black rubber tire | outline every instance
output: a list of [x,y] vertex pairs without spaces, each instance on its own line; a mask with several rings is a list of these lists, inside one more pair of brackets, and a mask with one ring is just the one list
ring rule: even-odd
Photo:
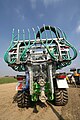
[[27,91],[22,92],[24,91],[18,91],[17,98],[17,104],[19,108],[24,108],[24,107],[28,108],[29,104],[29,93],[28,95]]
[[24,96],[22,91],[18,91],[17,98],[17,104],[19,108],[24,108]]
[[30,98],[29,91],[25,91],[27,92],[24,92],[24,107],[28,108],[30,105]]
[[59,106],[63,106],[67,104],[68,102],[68,94],[67,89],[63,88],[65,89],[56,89],[55,92],[54,97],[54,101],[55,105]]

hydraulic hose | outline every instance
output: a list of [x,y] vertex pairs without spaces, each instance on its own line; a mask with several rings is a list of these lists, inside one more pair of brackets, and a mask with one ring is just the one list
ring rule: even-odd
[[71,61],[75,59],[77,56],[77,51],[74,46],[67,41],[67,37],[65,33],[63,31],[63,33],[65,37],[65,39],[64,39],[66,43],[64,44],[67,44],[73,51],[74,55],[75,56],[71,57]]
[[66,32],[64,32],[59,28],[57,28],[61,35],[61,36],[63,39],[62,43],[66,43],[64,44],[68,46],[73,50],[74,56],[70,58],[71,61],[75,59],[77,56],[77,51],[74,46],[67,41],[67,37],[65,33]]
[[[62,37],[64,40],[60,42],[62,42],[63,44],[66,43],[64,44],[68,46],[73,50],[74,56],[70,58],[71,61],[75,59],[77,56],[77,49],[76,51],[75,47],[72,47],[74,46],[70,44],[67,40],[66,34],[62,31],[61,30],[60,28],[57,28],[49,26],[45,26],[40,29],[39,30],[36,35],[36,38],[41,38],[42,31],[43,32],[46,30],[50,30],[51,37],[52,35],[51,31],[52,32],[54,32],[57,39],[58,38]],[[47,48],[48,52],[53,59],[57,59],[54,55],[54,49],[53,52],[51,52],[48,46],[47,41],[45,47]],[[52,38],[51,45],[53,41],[53,40]],[[44,46],[43,40],[42,43]],[[46,33],[45,36],[47,36]],[[46,39],[48,42],[47,38]]]
[[[50,30],[52,32],[50,33],[52,37],[52,33],[53,31],[57,39],[60,37],[58,31],[57,32],[56,27],[46,26],[44,26],[40,29],[38,26],[38,31],[36,35],[36,38],[40,38],[41,39],[41,43],[45,46],[43,47],[46,47],[47,50],[50,55],[55,62],[57,59],[58,58],[54,56],[54,50],[51,52],[49,48],[49,45],[51,45],[53,41],[53,38],[52,40],[48,45],[48,42],[47,42],[46,43],[45,45],[42,39],[42,32],[45,32],[45,30]],[[47,37],[47,33],[45,33],[45,36]],[[49,40],[46,38],[46,41],[47,41]],[[56,45],[56,42],[55,43]]]
[[32,28],[34,33],[35,39],[33,43],[33,44],[30,45],[30,32],[28,28],[29,40],[28,45],[26,45],[26,46],[22,53],[20,57],[20,60],[23,61],[25,56],[27,52],[36,42],[36,34],[34,28]]
[[[29,40],[26,44],[25,37],[25,33],[23,29],[23,39],[24,47],[22,53],[21,51],[19,58],[21,59],[19,59],[21,63],[17,65],[16,63],[16,59],[14,55],[12,53],[13,57],[12,56],[10,61],[9,56],[10,58],[9,53],[11,50],[14,51],[13,48],[17,46],[20,40],[19,35],[19,29],[18,31],[18,36],[17,34],[18,41],[17,39],[15,43],[14,40],[15,37],[14,35],[14,31],[13,29],[12,35],[12,39],[10,45],[5,53],[4,58],[5,62],[9,64],[15,71],[25,71],[25,67],[24,63],[21,62],[26,61],[27,57],[26,56],[27,52],[31,49],[32,46],[35,46],[36,40],[37,39],[39,38],[40,40],[40,44],[42,44],[47,50],[49,54],[52,59],[53,62],[56,61],[57,69],[58,69],[68,66],[66,65],[70,65],[72,60],[74,60],[77,56],[77,51],[74,46],[70,44],[67,40],[66,34],[59,28],[54,27],[50,26],[45,26],[45,25],[41,28],[37,27],[38,29],[37,35],[34,28],[32,28],[34,36],[34,40],[32,43],[31,39],[30,32],[28,28],[28,36],[29,34],[28,38]],[[72,57],[70,55],[70,51],[68,51],[69,56],[68,54],[68,56],[64,55],[62,55],[61,51],[59,50],[61,50],[60,45],[64,45],[63,46],[65,45],[65,47],[67,46],[72,49],[73,53],[74,53]],[[48,36],[46,30],[49,30],[51,38],[51,40],[48,39]],[[42,35],[43,31],[46,39],[46,41],[42,39]],[[54,45],[56,46],[50,49],[51,45],[53,46]],[[53,32],[56,38],[55,40],[53,34]],[[62,57],[62,61],[61,61],[59,57]],[[57,56],[54,54],[58,54],[58,56]],[[15,62],[15,66],[13,65]],[[61,54],[62,56],[60,56]],[[60,39],[61,38],[63,39]]]
[[17,43],[13,45],[13,40],[12,40],[9,47],[6,52],[5,51],[4,58],[5,62],[11,64],[15,63],[16,60],[9,61],[8,56],[9,58],[9,51],[13,49],[18,43],[17,41]]

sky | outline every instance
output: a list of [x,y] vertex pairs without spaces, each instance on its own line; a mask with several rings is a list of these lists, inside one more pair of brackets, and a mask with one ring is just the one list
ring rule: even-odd
[[24,28],[26,32],[29,27],[30,31],[32,27],[37,28],[37,26],[41,27],[44,25],[42,24],[49,25],[59,27],[67,34],[68,40],[70,43],[74,45],[77,50],[78,54],[77,58],[75,59],[69,67],[64,68],[64,70],[68,71],[69,69],[69,68],[73,67],[80,68],[80,0],[0,0],[0,76],[11,75],[13,75],[18,74],[18,73],[11,69],[4,61],[4,54],[7,49],[9,46],[11,40],[12,30],[14,28],[16,32],[19,28],[20,29],[21,33]]

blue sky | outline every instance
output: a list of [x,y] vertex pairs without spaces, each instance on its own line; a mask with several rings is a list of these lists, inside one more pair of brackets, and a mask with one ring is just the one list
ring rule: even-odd
[[42,27],[43,24],[48,25],[59,27],[67,34],[69,42],[73,44],[76,48],[78,52],[78,57],[73,61],[71,66],[64,68],[67,70],[71,67],[73,67],[80,68],[80,31],[80,0],[0,0],[0,76],[7,75],[13,75],[18,73],[14,71],[9,67],[7,65],[4,61],[3,59],[4,53],[8,47],[10,43],[11,39],[11,35],[13,27],[17,32],[17,29],[20,29],[21,32],[24,28],[27,32],[28,27],[30,30],[33,26],[35,28],[38,26]]

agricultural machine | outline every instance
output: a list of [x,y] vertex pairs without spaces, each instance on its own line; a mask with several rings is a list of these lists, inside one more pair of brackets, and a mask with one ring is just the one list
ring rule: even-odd
[[[28,39],[26,39],[25,32],[23,29],[23,37],[24,38],[20,39],[20,33],[19,29],[17,35],[15,35],[15,31],[13,29],[12,35],[12,39],[11,43],[4,56],[4,59],[5,61],[13,70],[25,73],[25,75],[17,75],[17,77],[18,83],[16,87],[17,93],[17,101],[18,107],[28,107],[31,101],[34,102],[40,101],[44,103],[47,101],[54,101],[55,105],[65,105],[68,101],[68,95],[67,91],[68,85],[66,81],[66,77],[65,73],[61,73],[55,72],[58,70],[71,64],[72,60],[74,60],[77,56],[77,52],[76,50],[67,40],[66,34],[59,28],[48,26],[43,25],[43,27],[41,28],[37,27],[37,32],[33,27],[31,32],[30,32],[29,28],[27,33]],[[71,52],[70,54],[71,49],[73,52],[73,56],[71,56]],[[34,39],[31,38],[31,34],[33,38],[34,36]]]
[[75,79],[75,81],[77,85],[80,84],[80,69],[72,68],[70,70],[72,73],[72,75]]

